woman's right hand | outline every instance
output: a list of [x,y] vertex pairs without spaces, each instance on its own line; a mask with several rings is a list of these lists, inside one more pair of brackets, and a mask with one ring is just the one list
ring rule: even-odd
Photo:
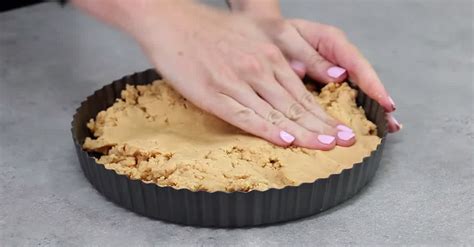
[[148,1],[128,12],[123,8],[125,21],[111,18],[111,22],[124,28],[137,39],[154,65],[179,93],[199,107],[245,131],[265,139],[279,146],[287,146],[291,144],[312,149],[329,150],[336,145],[349,146],[355,142],[355,135],[345,126],[324,112],[304,86],[300,79],[291,68],[280,50],[259,27],[248,19],[239,15],[226,13],[187,1],[170,1],[168,6],[161,1]]

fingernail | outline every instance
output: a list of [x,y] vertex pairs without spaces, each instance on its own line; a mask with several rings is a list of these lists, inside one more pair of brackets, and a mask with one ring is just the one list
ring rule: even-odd
[[338,135],[338,138],[342,140],[347,141],[355,137],[355,134],[351,132],[343,131],[339,131],[337,135]]
[[330,67],[327,71],[327,73],[330,77],[334,78],[338,78],[346,72],[347,71],[343,68],[336,66],[332,66],[334,67]]
[[305,64],[299,61],[293,60],[290,62],[290,66],[295,70],[301,71],[304,72],[305,70]]
[[318,137],[317,137],[319,141],[320,142],[324,144],[331,144],[335,139],[335,137],[328,135],[318,135]]
[[280,135],[279,133],[281,139],[287,143],[292,143],[295,139],[295,137],[294,136],[290,134],[285,131],[280,131]]
[[391,102],[392,109],[395,110],[396,110],[396,106],[395,103],[391,97],[390,96],[388,97],[390,104]]
[[336,128],[342,131],[351,132],[352,134],[353,130],[352,129],[344,125],[340,124],[336,126]]
[[390,115],[390,118],[391,116],[393,122],[394,122],[397,127],[398,130],[401,130],[403,127],[404,126],[400,124],[393,115]]

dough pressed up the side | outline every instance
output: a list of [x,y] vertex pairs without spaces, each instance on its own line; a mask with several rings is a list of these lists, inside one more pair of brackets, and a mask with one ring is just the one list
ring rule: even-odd
[[323,88],[319,94],[313,92],[316,101],[320,103],[328,113],[352,128],[357,136],[356,144],[346,148],[338,146],[330,151],[321,151],[295,147],[281,148],[257,137],[250,135],[199,109],[177,93],[165,81],[159,80],[150,85],[138,86],[127,85],[121,96],[112,106],[98,114],[95,119],[91,119],[87,126],[92,132],[95,138],[86,138],[83,146],[85,150],[102,153],[98,163],[121,174],[150,183],[177,188],[185,188],[195,191],[240,191],[263,190],[301,184],[323,178],[352,166],[370,154],[380,142],[380,138],[376,136],[376,126],[366,119],[363,109],[357,107],[355,101],[356,91],[345,84],[329,84]]

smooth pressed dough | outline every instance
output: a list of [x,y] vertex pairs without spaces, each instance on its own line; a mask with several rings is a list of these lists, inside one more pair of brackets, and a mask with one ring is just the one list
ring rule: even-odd
[[143,86],[128,86],[121,92],[121,98],[105,111],[101,111],[95,119],[91,119],[87,126],[92,132],[95,138],[85,138],[84,149],[102,154],[96,162],[121,174],[150,183],[177,188],[184,188],[194,191],[240,191],[263,190],[301,184],[305,182],[313,182],[319,178],[325,178],[352,166],[370,154],[380,142],[380,138],[376,136],[376,126],[366,119],[363,109],[356,106],[355,97],[357,92],[345,83],[338,85],[332,83],[324,87],[320,93],[312,92],[315,98],[325,109],[328,113],[352,128],[356,134],[357,142],[351,147],[337,147],[330,151],[321,151],[295,147],[281,148],[255,136],[250,135],[199,109],[182,97],[162,80]]

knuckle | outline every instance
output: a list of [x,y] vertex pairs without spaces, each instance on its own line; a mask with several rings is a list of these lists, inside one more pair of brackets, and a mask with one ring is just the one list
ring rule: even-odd
[[295,28],[291,25],[291,23],[285,20],[273,20],[270,25],[272,25],[272,32],[274,39],[274,41],[283,41],[285,36],[291,35],[292,33],[296,32]]
[[244,55],[242,56],[241,56],[239,64],[240,65],[239,68],[242,72],[251,73],[255,73],[257,74],[262,72],[263,71],[263,67],[260,62],[255,56],[249,55]]
[[234,81],[238,78],[237,77],[233,71],[226,65],[223,65],[221,64],[216,66],[216,70],[215,70],[212,82],[214,84],[218,84],[218,82],[227,81]]
[[275,45],[271,43],[265,43],[267,44],[263,44],[261,48],[261,52],[263,53],[266,58],[273,62],[277,62],[281,60],[282,56],[280,49]]
[[315,100],[313,95],[310,92],[306,91],[305,91],[301,97],[300,100],[302,104],[305,108],[310,109],[312,108],[313,104],[315,104]]
[[247,108],[243,108],[235,111],[233,113],[234,118],[240,123],[248,123],[250,122],[254,119],[255,113],[252,109]]
[[236,74],[231,69],[226,66],[224,67],[222,66],[217,68],[217,70],[213,75],[213,79],[209,82],[211,87],[218,91],[227,93],[236,92],[237,92],[240,87],[241,89],[241,82]]
[[283,114],[280,112],[276,110],[272,110],[268,113],[267,118],[267,120],[273,124],[275,125],[279,125],[283,122],[285,118]]
[[204,73],[200,73],[195,77],[195,81],[197,85],[201,85],[199,86],[206,89],[205,91],[213,91],[212,88],[213,90],[216,86],[218,81],[216,79],[217,76],[213,73],[208,73],[202,72]]
[[297,120],[301,118],[305,112],[305,110],[301,104],[295,102],[289,106],[286,112],[287,117],[292,120]]

